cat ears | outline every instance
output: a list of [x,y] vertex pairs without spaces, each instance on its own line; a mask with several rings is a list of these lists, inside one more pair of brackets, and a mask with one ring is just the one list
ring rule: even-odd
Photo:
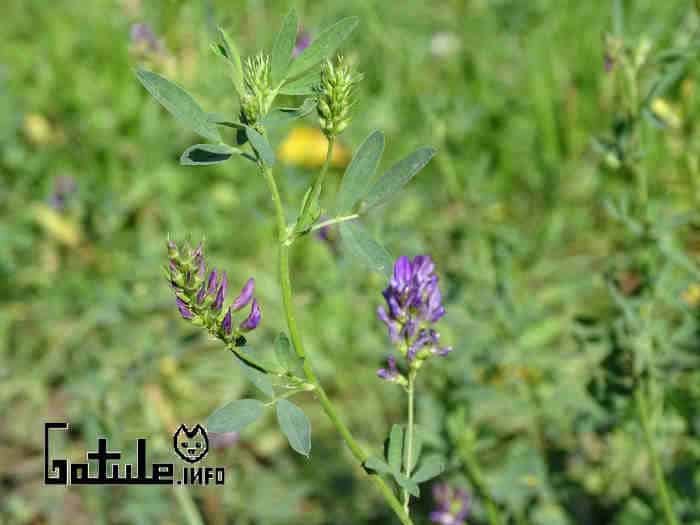
[[206,432],[204,428],[199,424],[195,425],[192,429],[188,429],[186,425],[181,424],[176,433],[177,435],[180,431],[184,432],[186,436],[190,438],[194,437],[197,433],[202,432],[206,439]]

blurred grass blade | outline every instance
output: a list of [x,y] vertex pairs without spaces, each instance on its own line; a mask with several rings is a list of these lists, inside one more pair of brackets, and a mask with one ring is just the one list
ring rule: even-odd
[[279,93],[285,95],[301,96],[314,94],[314,88],[320,81],[320,70],[314,70],[305,75],[285,84],[280,88]]
[[390,466],[397,471],[400,471],[402,466],[402,457],[404,445],[404,431],[402,425],[394,424],[391,431],[389,440],[387,458]]
[[310,437],[311,429],[310,423],[307,417],[301,409],[286,399],[280,399],[276,405],[277,417],[281,430],[287,439],[292,449],[301,454],[308,457],[311,449],[311,441]]
[[214,432],[239,432],[259,418],[264,411],[264,405],[261,401],[254,399],[244,399],[231,402],[218,409],[208,417],[206,425],[207,431]]
[[373,178],[384,150],[385,141],[383,133],[379,131],[373,131],[357,150],[343,176],[337,199],[337,206],[338,216],[352,211],[353,206],[359,201],[366,192],[370,182]]
[[237,155],[243,153],[239,149],[223,144],[196,144],[186,149],[180,157],[180,164],[187,166],[208,165],[221,163],[230,159],[233,155]]
[[266,138],[253,128],[246,126],[246,135],[251,144],[259,156],[267,166],[272,166],[275,162],[275,155],[270,144]]
[[215,142],[221,142],[221,137],[215,124],[209,121],[208,115],[186,91],[178,85],[155,73],[142,69],[138,69],[136,74],[140,82],[159,103],[164,107],[182,124],[203,137]]
[[357,258],[368,267],[374,271],[390,276],[393,263],[391,256],[384,247],[377,243],[357,221],[348,221],[340,224],[340,231],[343,244],[349,253],[353,256]]
[[273,48],[271,58],[271,73],[273,86],[277,86],[284,79],[290,64],[297,34],[298,22],[296,11],[292,8],[284,19],[281,29],[276,38]]
[[358,24],[358,17],[349,17],[341,20],[322,31],[311,43],[292,63],[288,72],[288,78],[294,78],[314,66],[337,50],[343,41],[348,37]]
[[428,163],[435,154],[436,150],[430,147],[424,147],[417,150],[394,165],[385,173],[380,178],[369,190],[363,204],[362,211],[384,204],[397,195],[400,190]]
[[243,71],[242,62],[239,51],[234,42],[223,28],[219,27],[218,31],[222,42],[220,48],[225,57],[231,65],[230,72],[233,84],[239,96],[242,97],[244,93],[243,76]]

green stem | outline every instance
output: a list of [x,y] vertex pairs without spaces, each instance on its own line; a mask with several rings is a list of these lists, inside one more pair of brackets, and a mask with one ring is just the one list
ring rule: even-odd
[[[414,425],[414,402],[415,386],[416,370],[411,370],[408,376],[408,383],[407,387],[408,399],[408,410],[406,436],[406,444],[404,454],[404,466],[405,476],[410,479],[411,475],[411,467],[413,459]],[[405,488],[403,491],[403,508],[407,515],[409,514],[410,495]]]
[[310,211],[312,204],[318,202],[322,189],[324,180],[330,164],[335,140],[335,136],[330,136],[328,139],[327,150],[324,163],[321,169],[315,178],[312,184],[312,188],[309,196],[305,203],[300,215],[300,222],[303,223],[306,216]]
[[635,389],[635,399],[646,445],[652,466],[655,481],[656,489],[660,498],[665,518],[666,525],[677,525],[677,521],[674,513],[670,496],[664,476],[663,470],[656,449],[650,421],[646,397],[641,382]]
[[[290,246],[286,244],[287,228],[282,202],[276,182],[269,167],[260,166],[271,192],[277,220],[279,242],[279,276],[284,310],[287,324],[292,344],[297,355],[302,361],[304,374],[309,383],[313,384],[316,395],[324,411],[347,445],[353,455],[362,466],[369,457],[357,442],[340,418],[335,408],[322,387],[306,355],[295,317],[292,288],[290,276],[289,262]],[[370,474],[370,478],[403,525],[414,525],[402,507],[392,490],[381,477],[375,474]]]

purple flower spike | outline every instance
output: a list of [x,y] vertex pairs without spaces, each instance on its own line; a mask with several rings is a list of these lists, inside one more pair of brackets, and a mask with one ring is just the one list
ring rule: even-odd
[[177,308],[184,319],[190,320],[194,317],[192,312],[184,301],[177,296],[176,301]]
[[[435,265],[431,257],[426,255],[417,255],[412,260],[405,256],[398,257],[394,265],[393,272],[388,285],[382,293],[387,306],[377,308],[377,317],[386,325],[391,342],[398,345],[412,369],[418,369],[422,361],[433,355],[444,356],[451,351],[451,347],[439,347],[439,333],[430,327],[442,318],[445,314],[438,277],[435,273]],[[380,370],[380,377],[392,377],[391,368]]]
[[222,321],[221,328],[225,335],[229,336],[232,332],[232,312],[230,306]]
[[250,278],[246,283],[242,289],[240,295],[233,301],[232,308],[235,312],[247,306],[253,297],[255,286],[255,282],[253,278]]
[[444,483],[440,483],[433,486],[433,498],[437,507],[429,515],[431,522],[440,525],[464,525],[469,514],[470,500],[468,493],[462,489],[455,489]]
[[256,299],[253,299],[251,310],[247,318],[241,323],[240,328],[243,331],[250,331],[255,329],[259,325],[261,318],[261,310],[259,305]]
[[225,297],[227,289],[227,276],[225,272],[223,272],[220,286],[219,286],[215,301],[212,306],[213,311],[221,311]]

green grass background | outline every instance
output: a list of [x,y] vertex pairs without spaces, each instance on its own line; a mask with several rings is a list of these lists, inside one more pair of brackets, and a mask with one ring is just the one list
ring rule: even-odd
[[[637,267],[637,256],[628,230],[607,213],[605,203],[635,199],[635,179],[605,168],[591,146],[592,138],[609,132],[617,110],[611,78],[603,69],[604,34],[618,28],[632,47],[646,36],[654,53],[691,42],[700,23],[691,2],[530,0],[265,2],[257,0],[69,1],[7,0],[0,16],[0,347],[0,522],[9,524],[86,523],[384,524],[393,521],[311,397],[299,398],[313,423],[311,460],[291,453],[270,416],[245,432],[237,446],[210,454],[208,463],[227,466],[227,485],[176,492],[169,488],[56,488],[43,486],[42,421],[67,419],[73,428],[62,447],[75,460],[103,434],[114,447],[133,451],[135,438],[147,435],[152,458],[171,459],[172,424],[200,422],[225,401],[254,394],[228,353],[180,320],[163,275],[165,236],[207,238],[208,259],[227,270],[237,287],[254,275],[265,319],[250,340],[254,347],[267,348],[284,325],[275,272],[274,220],[267,187],[248,162],[236,161],[209,168],[180,168],[178,155],[196,140],[151,99],[132,74],[138,64],[162,69],[162,62],[132,52],[128,35],[133,22],[148,22],[169,50],[170,76],[188,88],[208,111],[233,112],[237,104],[233,87],[208,46],[217,23],[227,28],[246,55],[270,46],[284,14],[294,4],[311,35],[344,15],[359,15],[362,24],[343,49],[365,75],[343,144],[353,149],[375,128],[388,135],[383,168],[420,145],[434,145],[440,152],[395,203],[373,214],[367,224],[393,255],[430,253],[437,262],[448,310],[441,337],[456,349],[448,359],[430,363],[420,379],[418,410],[430,447],[450,458],[444,480],[470,489],[469,468],[475,460],[510,523],[557,524],[647,524],[662,522],[646,455],[625,382],[615,383],[616,330],[625,310],[607,292],[605,275]],[[681,300],[681,293],[697,280],[698,139],[695,130],[697,61],[691,61],[664,97],[681,112],[680,129],[647,128],[644,165],[649,177],[651,214],[659,233],[655,296],[643,299],[656,306],[631,332],[658,340],[655,424],[660,453],[683,523],[700,523],[700,389],[696,312]],[[377,454],[391,424],[404,418],[402,392],[374,376],[389,349],[385,331],[374,315],[385,281],[326,244],[309,237],[298,244],[292,262],[299,322],[324,384],[362,443]],[[73,176],[78,186],[59,222],[39,216],[58,176]],[[313,171],[281,165],[277,172],[286,202],[299,202]],[[449,34],[458,47],[446,56],[434,56],[430,44],[439,33]],[[415,506],[416,523],[426,523],[431,503],[428,485]],[[483,507],[475,495],[470,523],[485,523]],[[49,126],[38,138],[30,125],[38,114]],[[334,170],[330,187],[336,186],[342,171]]]

